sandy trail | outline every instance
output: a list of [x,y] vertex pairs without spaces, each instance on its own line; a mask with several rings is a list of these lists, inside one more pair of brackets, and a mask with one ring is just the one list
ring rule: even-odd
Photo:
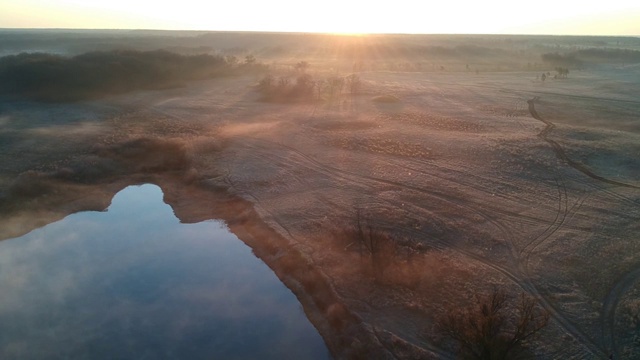
[[544,123],[546,126],[538,135],[551,145],[559,159],[565,162],[570,166],[593,179],[606,183],[614,185],[627,187],[636,189],[640,189],[640,186],[638,186],[617,181],[598,175],[593,172],[584,165],[569,158],[560,144],[548,138],[549,133],[555,128],[555,124],[542,118],[537,112],[534,105],[537,100],[539,100],[539,96],[527,101],[529,105],[529,111],[532,117]]

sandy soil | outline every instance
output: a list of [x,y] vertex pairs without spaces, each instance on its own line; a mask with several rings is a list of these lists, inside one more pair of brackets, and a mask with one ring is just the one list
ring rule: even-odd
[[[536,358],[623,358],[640,356],[637,340],[639,275],[637,238],[640,231],[640,103],[634,94],[640,93],[640,69],[599,69],[572,73],[569,79],[540,82],[533,73],[361,73],[366,85],[362,94],[322,103],[273,104],[259,101],[253,77],[216,80],[161,92],[145,92],[86,103],[67,105],[3,102],[0,106],[0,139],[2,238],[8,238],[77,210],[106,208],[112,195],[131,182],[158,182],[177,215],[186,223],[214,217],[226,219],[238,235],[292,288],[336,357],[350,357],[370,351],[380,358],[451,358],[450,349],[439,347],[432,330],[433,316],[448,308],[466,304],[473,295],[499,285],[534,296],[551,314],[552,321],[532,347]],[[352,235],[358,215],[369,226],[393,238],[381,262],[364,255]],[[160,151],[129,162],[126,141],[143,137],[179,144],[186,157],[178,162]],[[371,100],[378,95],[396,95],[398,103],[378,103]]]

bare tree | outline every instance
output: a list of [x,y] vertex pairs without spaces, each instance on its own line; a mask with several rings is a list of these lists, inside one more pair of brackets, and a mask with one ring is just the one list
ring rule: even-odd
[[305,72],[310,66],[310,64],[308,62],[304,61],[299,61],[301,62],[296,63],[294,67],[296,71]]
[[229,55],[225,57],[226,63],[232,66],[236,66],[239,62],[238,58],[237,57],[232,55]]
[[362,86],[362,81],[361,81],[359,76],[355,74],[351,74],[345,78],[346,80],[347,87],[349,91],[352,96],[356,94],[361,90]]
[[473,306],[461,309],[452,309],[436,319],[435,329],[442,338],[451,341],[456,345],[459,356],[464,359],[500,360],[518,358],[528,341],[547,325],[549,318],[549,313],[537,306],[535,299],[523,293],[518,298],[510,297],[504,289],[496,288],[490,294],[477,298]]
[[305,73],[301,75],[296,78],[296,83],[293,90],[294,92],[293,96],[304,98],[310,98],[313,96],[315,85],[313,78],[311,75]]
[[340,95],[344,86],[344,78],[337,76],[331,76],[326,79],[326,83],[329,94],[331,99],[333,99],[335,95]]
[[250,65],[255,63],[256,61],[256,60],[255,56],[250,54],[250,55],[245,56],[245,64]]
[[386,268],[393,262],[395,250],[393,244],[393,239],[386,233],[374,227],[363,218],[360,209],[356,209],[355,230],[355,242],[357,243],[361,257],[370,257],[371,265],[376,280],[382,280]]

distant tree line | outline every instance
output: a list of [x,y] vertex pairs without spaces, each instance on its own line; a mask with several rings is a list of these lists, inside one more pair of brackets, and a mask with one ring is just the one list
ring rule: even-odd
[[266,66],[256,63],[254,58],[241,63],[235,60],[207,54],[193,55],[181,55],[163,50],[151,51],[101,51],[91,52],[72,57],[67,57],[43,53],[24,53],[0,58],[0,94],[7,95],[23,96],[38,100],[51,101],[70,101],[96,98],[106,95],[146,89],[159,89],[180,86],[189,81],[263,70]]
[[557,53],[546,53],[541,55],[542,61],[545,63],[557,66],[578,67],[582,67],[582,61],[577,58],[575,53],[562,54],[555,52]]
[[586,63],[590,62],[595,63],[640,63],[640,51],[625,49],[599,48],[590,48],[586,49],[578,50],[563,54],[557,52],[551,53],[546,53],[541,55],[543,62],[556,66],[581,68]]
[[592,48],[575,51],[576,56],[585,61],[600,62],[607,63],[613,62],[636,63],[640,63],[640,51],[636,50],[624,49],[598,48]]

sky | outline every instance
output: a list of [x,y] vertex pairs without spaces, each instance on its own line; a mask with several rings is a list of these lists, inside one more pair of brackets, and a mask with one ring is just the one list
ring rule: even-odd
[[431,2],[415,0],[374,1],[324,0],[314,2],[295,0],[242,0],[208,1],[187,0],[173,1],[143,0],[0,0],[0,28],[69,28],[102,29],[151,29],[184,30],[317,32],[358,34],[371,33],[435,33],[458,34],[547,34],[570,35],[640,35],[640,0],[583,1],[578,5],[571,1],[543,0],[528,1],[496,0],[472,1],[450,0]]

